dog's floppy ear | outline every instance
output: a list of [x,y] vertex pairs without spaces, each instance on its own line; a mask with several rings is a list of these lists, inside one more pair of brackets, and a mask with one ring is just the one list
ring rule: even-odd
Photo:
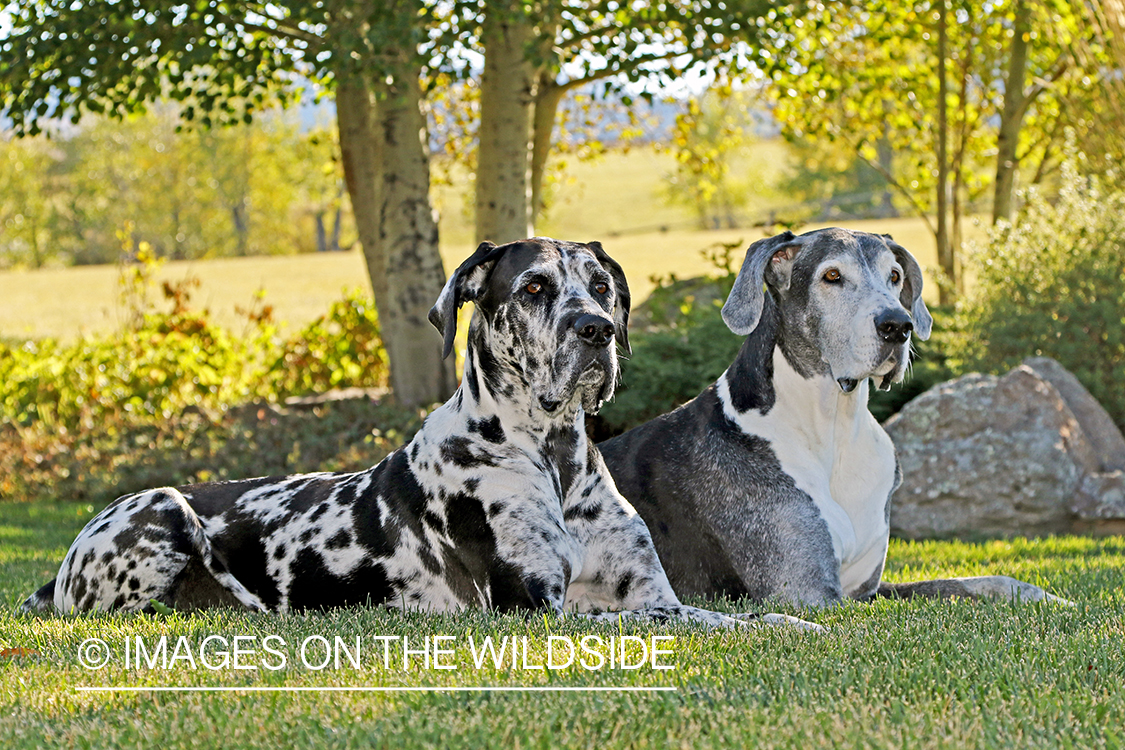
[[477,299],[482,292],[489,273],[497,260],[505,251],[507,246],[497,246],[490,242],[486,241],[479,245],[475,252],[458,267],[447,281],[437,301],[428,313],[428,319],[443,335],[443,359],[449,356],[453,346],[457,325],[457,311],[463,303]]
[[630,314],[631,296],[625,275],[620,265],[605,252],[600,242],[594,241],[585,244],[594,251],[596,259],[609,273],[614,283],[616,294],[616,305],[614,311],[615,332],[617,341],[627,354],[631,352],[628,336],[628,323]]
[[723,320],[734,333],[742,336],[749,335],[758,325],[764,305],[764,286],[769,272],[771,284],[787,289],[792,262],[802,241],[789,230],[779,235],[754,242],[747,251],[744,261],[728,297],[722,309]]
[[898,263],[904,268],[904,279],[900,299],[901,304],[909,311],[913,320],[914,331],[920,340],[927,340],[931,333],[933,320],[922,298],[923,279],[920,266],[910,252],[893,240],[889,234],[883,234]]

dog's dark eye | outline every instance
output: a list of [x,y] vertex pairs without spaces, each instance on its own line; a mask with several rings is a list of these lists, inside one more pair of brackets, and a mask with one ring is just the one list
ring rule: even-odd
[[900,273],[896,270],[892,270],[890,277],[891,283],[896,285],[900,282],[901,278]]
[[594,290],[599,294],[607,294],[609,287],[605,282],[599,282],[594,285]]
[[842,276],[839,270],[834,268],[831,268],[826,271],[822,277],[825,282],[834,284],[838,283],[842,280]]
[[525,288],[528,293],[534,295],[539,293],[542,289],[542,285],[538,282],[530,282]]

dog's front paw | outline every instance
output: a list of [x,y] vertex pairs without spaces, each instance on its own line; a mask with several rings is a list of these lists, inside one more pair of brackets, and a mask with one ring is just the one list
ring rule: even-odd
[[818,624],[803,620],[793,616],[774,613],[762,614],[740,613],[732,616],[750,624],[766,625],[778,627],[791,627],[810,632],[823,633],[828,632],[826,628]]

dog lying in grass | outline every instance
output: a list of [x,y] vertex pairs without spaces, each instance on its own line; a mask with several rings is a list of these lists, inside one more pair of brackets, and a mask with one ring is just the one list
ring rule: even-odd
[[597,449],[586,438],[583,419],[613,394],[618,374],[615,342],[626,348],[630,296],[623,272],[597,243],[582,244],[539,238],[497,246],[484,242],[451,276],[429,316],[444,338],[444,355],[452,350],[458,308],[467,300],[475,303],[462,384],[450,400],[430,414],[413,440],[371,469],[354,473],[318,473],[156,489],[121,497],[90,521],[71,546],[56,578],[26,600],[24,611],[152,610],[161,606],[189,610],[217,605],[280,612],[372,603],[438,613],[466,609],[577,611],[591,616],[686,620],[714,626],[739,626],[752,619],[817,628],[785,615],[731,616],[682,605],[672,590],[643,521],[617,491]]
[[809,605],[828,605],[847,598],[866,600],[878,595],[901,597],[1009,597],[1026,601],[1062,601],[1037,586],[1000,575],[893,584],[881,581],[888,544],[891,495],[902,481],[892,442],[866,407],[871,381],[884,390],[904,378],[912,336],[928,339],[933,321],[922,299],[922,273],[913,255],[888,236],[828,228],[798,236],[788,232],[752,244],[721,313],[730,330],[747,337],[735,361],[716,382],[688,404],[599,445],[615,484],[645,520],[674,589],[679,596],[774,598]]

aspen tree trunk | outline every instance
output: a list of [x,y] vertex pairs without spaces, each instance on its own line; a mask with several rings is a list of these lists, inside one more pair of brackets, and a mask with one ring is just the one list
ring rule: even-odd
[[531,172],[531,227],[536,226],[543,209],[543,185],[546,166],[553,141],[553,131],[558,108],[565,94],[565,88],[557,84],[547,71],[540,72],[535,96],[532,135]]
[[955,260],[949,235],[948,216],[949,169],[948,156],[948,88],[946,67],[947,47],[947,0],[940,0],[938,7],[938,48],[937,71],[938,78],[937,147],[938,173],[936,191],[937,223],[936,240],[939,265],[946,277],[946,283],[940,286],[939,299],[942,305],[951,304],[955,298],[956,273]]
[[386,269],[388,296],[379,310],[383,326],[384,342],[391,362],[391,384],[398,402],[417,406],[450,398],[457,386],[453,358],[442,361],[442,338],[428,320],[428,313],[440,294],[446,278],[439,250],[438,224],[430,200],[430,167],[426,123],[421,107],[420,69],[403,63],[391,82],[380,81],[377,134],[383,156],[382,183],[380,193],[380,245],[387,258]]
[[391,386],[398,401],[405,405],[422,405],[444,400],[456,389],[453,361],[441,361],[441,339],[425,317],[438,295],[445,279],[438,248],[438,234],[429,199],[429,165],[416,71],[404,70],[394,84],[378,83],[383,101],[376,107],[372,89],[359,77],[342,78],[337,85],[337,118],[345,180],[379,315],[383,341],[388,354]]
[[386,259],[379,241],[380,234],[379,191],[382,182],[381,141],[376,138],[374,122],[376,115],[372,94],[360,76],[339,79],[336,88],[337,123],[344,176],[359,239],[366,263],[376,304],[384,330],[388,322],[383,319],[383,306],[387,296],[386,273]]
[[1001,220],[1011,220],[1013,194],[1018,161],[1017,153],[1019,134],[1026,109],[1025,81],[1030,39],[1030,11],[1025,0],[1017,0],[1014,4],[1014,28],[997,143],[997,162],[992,219],[994,224]]
[[530,124],[533,96],[533,68],[526,55],[532,36],[531,24],[514,8],[510,13],[494,13],[484,21],[483,36],[485,61],[481,84],[481,116],[476,183],[476,237],[478,242],[488,240],[498,244],[526,237],[533,231],[530,225]]

